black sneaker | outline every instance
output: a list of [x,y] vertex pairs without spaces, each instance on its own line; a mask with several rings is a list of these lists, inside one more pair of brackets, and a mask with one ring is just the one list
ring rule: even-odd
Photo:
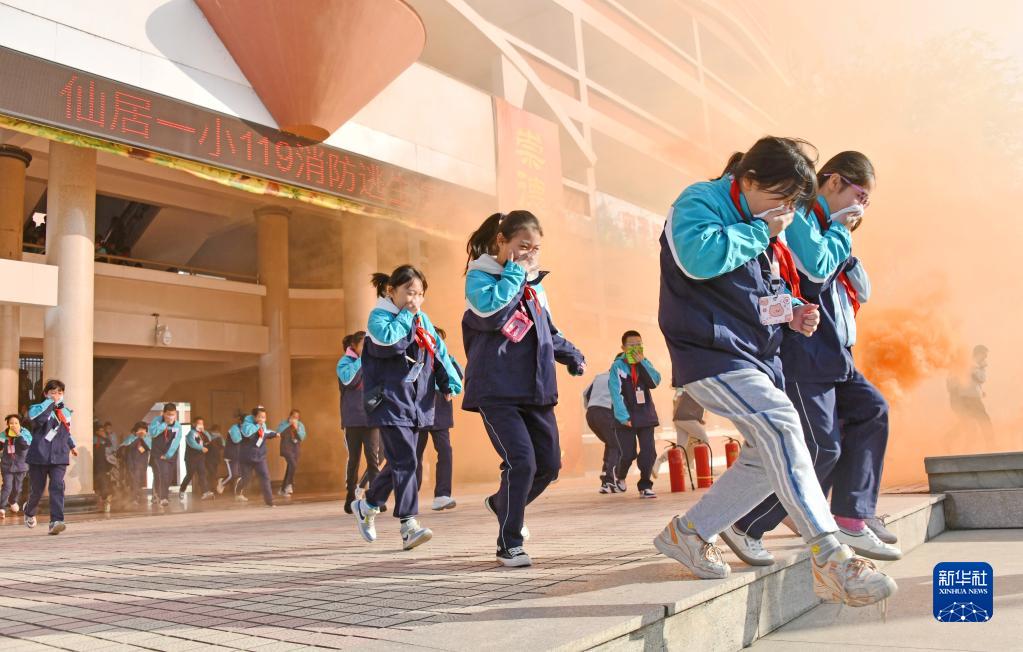
[[496,553],[497,560],[507,567],[528,567],[532,565],[531,559],[521,546],[517,546],[509,549],[498,549]]

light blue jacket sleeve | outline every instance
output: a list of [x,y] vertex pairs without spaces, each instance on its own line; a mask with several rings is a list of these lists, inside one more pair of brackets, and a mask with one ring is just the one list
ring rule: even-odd
[[367,332],[373,346],[365,349],[367,353],[376,357],[388,357],[399,355],[408,348],[413,328],[414,315],[407,310],[403,309],[395,315],[383,309],[374,309],[370,314],[368,322]]
[[869,302],[871,294],[871,283],[863,264],[859,259],[853,258],[845,270],[846,275],[857,294],[857,299],[861,304]]
[[467,313],[468,323],[477,330],[499,330],[508,320],[518,306],[527,278],[527,273],[524,267],[509,260],[505,265],[499,278],[495,280],[494,276],[482,270],[470,270],[466,276],[465,293],[469,309]]
[[[40,403],[31,405],[29,409],[29,420],[32,421],[43,416],[48,417],[54,406],[52,399],[47,398]],[[64,414],[67,419],[70,419],[73,411],[65,406],[63,409]]]
[[608,373],[608,388],[611,398],[614,415],[617,421],[624,424],[630,420],[630,415],[624,402],[622,394],[622,386],[620,372],[623,371],[627,373],[627,366],[620,358],[616,358],[611,367]]
[[353,381],[358,372],[361,367],[361,358],[354,358],[348,355],[344,355],[338,362],[336,371],[339,379],[343,385],[347,386]]
[[727,223],[714,203],[707,190],[699,185],[688,188],[672,207],[666,226],[666,235],[676,263],[687,276],[700,280],[711,279],[734,270],[763,253],[769,245],[769,230],[767,224],[759,219],[751,222]]
[[448,378],[448,384],[453,396],[461,393],[463,389],[463,385],[461,377],[455,367],[453,358],[450,354],[443,339],[441,339],[437,333],[435,328],[429,318],[425,313],[421,313],[428,332],[434,338],[437,357],[443,366]]
[[822,233],[817,219],[812,210],[800,209],[795,212],[794,219],[785,232],[786,244],[796,258],[799,266],[809,279],[816,283],[824,283],[851,254],[852,238],[847,228],[839,223],[833,222],[828,230]]
[[[255,436],[259,429],[259,426],[253,421],[247,421],[242,425],[241,432],[241,437],[248,438]],[[279,433],[266,427],[264,423],[264,439],[271,439],[277,437]]]
[[654,387],[659,386],[661,379],[661,375],[647,358],[646,358],[640,363],[649,375]]
[[241,442],[242,436],[240,425],[236,424],[231,426],[228,433],[230,438],[232,442],[236,444]]
[[188,448],[195,450],[202,451],[203,446],[199,439],[195,430],[193,428],[188,434],[186,438],[186,444]]
[[148,433],[150,437],[160,436],[166,429],[167,425],[163,420],[162,416],[157,416],[149,423]]
[[[306,434],[306,430],[304,424],[299,420],[296,426],[296,434],[300,442],[305,440]],[[276,429],[278,433],[283,433],[288,428],[290,424],[288,420],[285,420],[280,423]]]

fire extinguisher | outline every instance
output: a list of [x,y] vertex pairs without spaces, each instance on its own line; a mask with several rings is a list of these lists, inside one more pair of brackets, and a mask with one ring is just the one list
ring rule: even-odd
[[702,489],[711,487],[713,483],[712,451],[708,443],[700,441],[693,448],[695,463],[697,471],[697,486]]
[[[675,443],[671,443],[667,452],[667,458],[669,466],[669,475],[671,490],[673,492],[682,492],[686,491],[683,467],[688,470],[688,456],[684,448],[679,446]],[[685,455],[685,461],[682,460]]]
[[738,458],[740,454],[740,443],[735,439],[729,436],[725,446],[726,462],[727,468],[731,468]]

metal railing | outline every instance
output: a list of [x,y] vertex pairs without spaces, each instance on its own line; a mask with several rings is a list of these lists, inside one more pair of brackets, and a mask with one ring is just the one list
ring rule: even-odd
[[[95,257],[96,262],[112,264],[192,276],[235,281],[254,284],[258,283],[258,277],[219,270],[188,265],[175,265],[164,262],[138,258],[101,253],[97,253]],[[23,243],[23,251],[31,253],[45,254],[45,246],[32,243]]]

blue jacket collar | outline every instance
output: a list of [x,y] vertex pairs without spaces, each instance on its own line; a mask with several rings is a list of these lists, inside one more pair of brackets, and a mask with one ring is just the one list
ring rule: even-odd
[[374,310],[382,310],[395,315],[399,313],[400,309],[387,297],[382,297],[377,300],[375,307],[374,305]]

